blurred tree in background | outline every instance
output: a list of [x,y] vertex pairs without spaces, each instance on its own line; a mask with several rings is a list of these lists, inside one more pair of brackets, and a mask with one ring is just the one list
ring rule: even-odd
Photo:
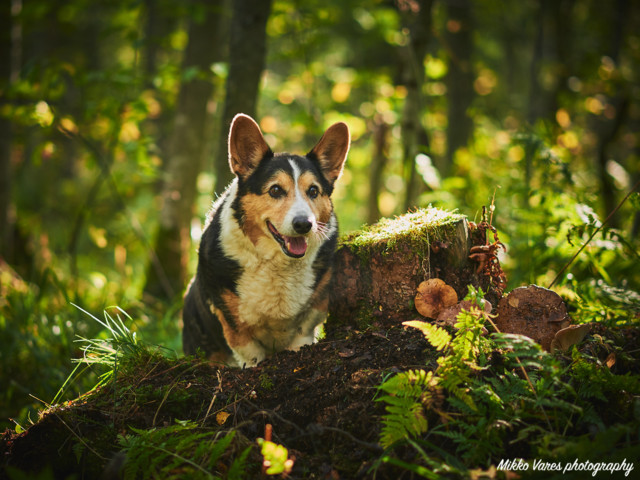
[[[78,355],[74,335],[99,335],[100,326],[71,306],[71,302],[93,312],[118,304],[136,318],[133,330],[145,330],[146,338],[179,351],[180,339],[179,311],[181,294],[195,268],[196,248],[204,215],[230,178],[226,156],[226,136],[230,119],[240,111],[255,115],[273,150],[307,151],[330,123],[343,119],[351,127],[353,142],[346,170],[333,197],[343,232],[419,205],[458,209],[476,221],[483,205],[494,204],[493,221],[510,250],[503,260],[512,287],[535,282],[546,285],[640,179],[640,6],[632,0],[529,0],[511,3],[498,0],[241,0],[143,0],[2,0],[0,16],[0,359],[1,420],[18,413],[30,393],[49,401],[70,370],[70,358]],[[597,299],[640,291],[639,256],[640,213],[637,193],[620,208],[560,282],[559,289],[571,287],[571,300]],[[605,302],[593,315],[609,318]]]

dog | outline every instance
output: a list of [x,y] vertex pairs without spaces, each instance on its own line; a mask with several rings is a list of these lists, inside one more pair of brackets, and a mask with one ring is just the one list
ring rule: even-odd
[[235,177],[223,194],[216,200],[208,214],[200,245],[197,271],[185,294],[183,313],[183,350],[188,356],[200,351],[212,361],[238,367],[253,366],[273,353],[284,350],[297,350],[302,346],[316,341],[317,330],[327,317],[333,258],[338,236],[338,226],[331,199],[336,181],[341,176],[350,145],[350,131],[345,123],[337,123],[328,128],[313,149],[304,156],[282,153],[274,154],[266,142],[258,125],[250,116],[239,114],[232,120],[228,140],[229,166]]

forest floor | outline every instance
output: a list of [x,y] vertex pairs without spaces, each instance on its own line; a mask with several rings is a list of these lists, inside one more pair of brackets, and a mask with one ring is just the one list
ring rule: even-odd
[[[192,357],[171,358],[143,349],[125,358],[110,382],[78,399],[45,411],[40,420],[21,434],[7,430],[0,439],[0,451],[3,459],[0,473],[11,474],[10,478],[25,478],[16,472],[33,473],[49,470],[55,478],[120,478],[121,470],[128,459],[121,452],[124,438],[139,429],[151,431],[189,420],[197,431],[236,432],[233,443],[215,465],[214,473],[226,479],[232,461],[245,448],[252,445],[243,468],[246,478],[267,478],[261,471],[262,458],[255,440],[265,436],[266,425],[271,425],[272,441],[286,447],[293,466],[288,478],[413,478],[409,472],[403,472],[379,460],[385,456],[379,442],[384,403],[376,400],[381,382],[393,374],[410,369],[435,369],[437,354],[418,330],[400,326],[392,317],[380,320],[364,332],[350,327],[333,330],[331,337],[295,352],[280,352],[253,368],[239,369],[218,367]],[[599,329],[593,334],[613,339],[627,351],[640,351],[640,328],[618,330]],[[171,470],[178,478],[191,467],[184,464]],[[505,454],[515,458],[522,451],[505,446]],[[411,462],[415,454],[406,449],[404,461]],[[636,375],[640,373],[636,362],[631,373]],[[605,411],[605,402],[596,407]]]
[[382,453],[378,441],[384,405],[376,400],[377,388],[385,377],[404,370],[434,366],[435,352],[419,331],[388,322],[379,322],[363,333],[347,327],[315,345],[303,347],[299,352],[279,352],[256,367],[246,369],[220,368],[190,357],[171,359],[158,355],[144,355],[122,365],[114,381],[74,401],[48,410],[37,423],[22,434],[6,430],[0,442],[0,451],[11,466],[24,472],[36,472],[49,467],[59,479],[71,474],[83,478],[101,474],[110,462],[117,465],[118,435],[126,435],[132,428],[147,429],[172,425],[178,420],[191,420],[200,426],[236,430],[248,443],[264,436],[267,423],[272,426],[272,440],[287,447],[291,457],[295,457],[291,478],[353,478],[365,476]]

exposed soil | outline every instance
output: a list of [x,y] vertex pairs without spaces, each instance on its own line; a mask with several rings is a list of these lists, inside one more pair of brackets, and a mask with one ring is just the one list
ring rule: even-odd
[[[131,432],[130,427],[147,428],[174,424],[175,420],[192,420],[203,426],[237,429],[250,443],[264,436],[266,423],[273,425],[273,441],[285,445],[296,459],[291,478],[369,478],[372,459],[377,459],[382,452],[377,442],[384,405],[375,401],[378,386],[386,375],[407,369],[433,367],[434,352],[418,330],[388,325],[375,325],[365,333],[345,328],[340,339],[327,339],[315,345],[304,347],[298,352],[281,352],[251,369],[218,368],[197,360],[186,358],[169,360],[158,357],[139,359],[131,370],[123,366],[121,379],[68,405],[51,409],[36,424],[20,435],[6,430],[0,442],[3,462],[26,472],[36,472],[48,466],[58,479],[74,474],[81,478],[97,478],[107,466],[117,468],[121,459],[118,455],[117,435]],[[385,478],[384,469],[378,472],[378,478]]]

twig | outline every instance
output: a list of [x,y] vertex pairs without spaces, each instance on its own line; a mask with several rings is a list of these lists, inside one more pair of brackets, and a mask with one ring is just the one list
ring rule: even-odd
[[578,256],[591,241],[595,236],[607,223],[615,214],[621,207],[631,195],[640,185],[640,179],[630,190],[617,206],[616,206],[602,223],[591,235],[587,240],[560,271],[549,285],[547,288],[551,288],[561,277],[562,275]]
[[310,426],[306,429],[310,432],[305,435],[311,435],[317,433],[323,434],[326,431],[338,433],[346,437],[350,440],[359,445],[373,451],[378,452],[383,452],[384,450],[379,444],[367,442],[358,439],[351,434],[347,431],[334,427],[320,425],[316,424]]
[[78,440],[89,450],[99,458],[103,460],[107,460],[107,458],[101,455],[84,441],[62,418],[61,416],[54,412],[54,414],[60,421]]
[[304,430],[296,424],[284,418],[272,410],[261,409],[255,404],[249,400],[245,398],[243,401],[256,410],[251,416],[258,415],[264,415],[272,417],[283,423],[288,425],[296,430],[303,436],[304,434]]
[[170,385],[170,386],[163,398],[154,415],[152,422],[152,427],[155,427],[157,417],[160,410],[167,399],[172,389],[178,384],[175,382]]

